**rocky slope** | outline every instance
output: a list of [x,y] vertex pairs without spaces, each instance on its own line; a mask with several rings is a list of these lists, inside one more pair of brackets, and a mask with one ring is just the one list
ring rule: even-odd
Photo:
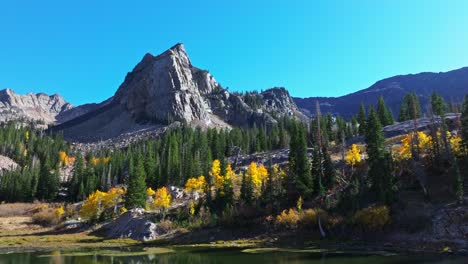
[[377,82],[368,88],[354,93],[339,97],[324,97],[294,98],[295,103],[305,112],[311,114],[315,113],[315,104],[317,100],[321,104],[321,112],[337,114],[347,117],[357,113],[361,102],[367,105],[376,105],[379,96],[383,96],[387,104],[393,112],[394,116],[397,117],[400,104],[406,93],[416,92],[419,97],[423,111],[428,104],[429,98],[433,92],[436,92],[445,98],[446,101],[458,103],[462,102],[464,97],[468,92],[468,66],[454,71],[435,73],[427,72],[416,74],[402,75],[396,76],[381,80]]
[[54,128],[55,131],[62,131],[65,137],[75,141],[88,142],[111,139],[124,134],[135,134],[141,131],[158,130],[176,121],[193,126],[212,127],[250,126],[255,123],[268,125],[276,122],[276,118],[286,115],[295,116],[302,119],[306,118],[298,109],[287,91],[283,88],[272,88],[260,94],[264,102],[259,108],[253,108],[244,102],[243,95],[231,93],[221,87],[209,72],[193,66],[182,44],[178,44],[157,56],[146,54],[143,58],[127,76],[113,97],[89,112]]

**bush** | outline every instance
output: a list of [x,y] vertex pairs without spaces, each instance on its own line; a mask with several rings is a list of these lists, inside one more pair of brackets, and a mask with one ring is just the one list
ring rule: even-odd
[[387,206],[372,206],[358,211],[355,213],[351,220],[353,224],[363,229],[373,231],[382,230],[386,225],[390,224],[391,220],[390,211]]
[[291,229],[294,229],[298,227],[298,224],[300,219],[300,215],[298,211],[295,209],[291,208],[288,210],[283,210],[281,214],[276,217],[276,224],[279,226]]
[[313,227],[317,226],[317,222],[318,222],[317,218],[317,214],[316,210],[310,209],[305,209],[300,215],[300,219],[301,225],[305,226],[306,227]]
[[48,227],[50,226],[57,225],[60,221],[61,217],[57,214],[55,209],[51,208],[48,208],[41,211],[34,214],[33,213],[32,219],[33,223],[38,224],[42,226]]
[[158,226],[166,233],[173,229],[173,225],[172,221],[168,220],[161,220],[163,221],[159,222]]

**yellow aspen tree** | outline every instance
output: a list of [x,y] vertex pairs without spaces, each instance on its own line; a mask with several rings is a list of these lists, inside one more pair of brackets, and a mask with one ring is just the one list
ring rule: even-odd
[[235,173],[232,169],[231,164],[228,164],[226,168],[226,172],[225,179],[226,181],[231,180],[231,181],[235,178],[236,174]]
[[60,165],[67,166],[69,163],[68,159],[68,155],[64,151],[60,151],[59,153],[59,157]]
[[261,181],[262,186],[268,179],[269,175],[268,171],[264,165],[262,163],[259,167],[258,165],[258,174]]
[[458,155],[461,154],[461,144],[462,140],[460,136],[456,135],[452,136],[451,136],[449,141],[451,146],[451,148],[454,154]]
[[158,189],[157,189],[155,194],[154,203],[155,207],[164,211],[165,210],[168,208],[169,208],[171,201],[171,195],[166,187],[162,187]]
[[356,144],[352,144],[351,148],[350,148],[346,154],[345,159],[346,163],[352,167],[354,167],[356,164],[361,162],[361,154],[359,149],[358,149]]
[[245,178],[250,179],[253,189],[253,193],[255,197],[259,197],[259,196],[261,192],[262,181],[258,168],[257,163],[253,162],[249,165],[247,172],[246,171],[247,177]]
[[185,186],[185,190],[188,192],[193,192],[191,191],[203,193],[205,192],[208,185],[204,176],[200,176],[197,178],[189,178],[186,183]]
[[210,173],[210,175],[212,178],[216,189],[219,190],[221,189],[224,183],[224,179],[221,174],[221,166],[220,161],[216,159],[216,160],[213,161],[212,167]]

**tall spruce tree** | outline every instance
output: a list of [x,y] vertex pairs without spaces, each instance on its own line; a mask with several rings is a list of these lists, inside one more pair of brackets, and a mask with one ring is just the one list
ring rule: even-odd
[[467,94],[464,99],[463,105],[462,105],[461,124],[461,135],[464,148],[465,155],[466,155],[468,148],[468,94]]
[[378,100],[377,110],[377,114],[380,121],[383,126],[391,125],[394,123],[393,116],[391,112],[387,107],[385,103],[384,99],[381,95]]
[[134,209],[132,208],[140,207],[144,208],[146,203],[146,177],[145,173],[144,160],[142,154],[138,153],[136,157],[136,166],[133,173],[129,175],[128,187],[125,199],[125,207],[129,209]]
[[313,191],[313,181],[310,173],[310,169],[309,160],[307,154],[307,146],[305,128],[301,123],[295,122],[292,127],[289,157],[289,162],[290,170],[295,177],[296,186],[300,194],[306,197],[310,196]]
[[364,135],[366,131],[366,121],[367,117],[366,116],[366,112],[365,107],[363,103],[361,103],[360,106],[359,112],[358,114],[357,121],[359,125],[358,131],[359,135]]
[[378,200],[385,203],[392,202],[394,191],[393,166],[390,153],[385,148],[385,140],[382,127],[375,111],[371,108],[369,112],[369,116],[367,122],[366,138],[369,169],[368,175],[371,182],[372,190],[376,195]]

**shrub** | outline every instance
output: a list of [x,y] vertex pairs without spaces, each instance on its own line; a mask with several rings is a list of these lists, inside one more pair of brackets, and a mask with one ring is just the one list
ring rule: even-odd
[[298,223],[300,219],[300,215],[298,211],[295,209],[291,208],[288,210],[283,210],[281,214],[276,217],[276,225],[288,228],[293,229],[298,227]]
[[168,220],[163,220],[159,222],[158,226],[166,233],[173,229],[173,225],[172,221]]
[[50,208],[48,208],[34,214],[33,213],[32,219],[33,223],[48,227],[51,226],[56,225],[60,222],[61,216],[58,215],[56,209]]
[[305,209],[300,215],[300,219],[301,225],[308,227],[315,227],[317,224],[317,214],[316,210],[310,209]]
[[383,229],[387,225],[391,222],[390,209],[386,206],[373,206],[357,211],[351,219],[352,223],[361,228],[374,231]]

